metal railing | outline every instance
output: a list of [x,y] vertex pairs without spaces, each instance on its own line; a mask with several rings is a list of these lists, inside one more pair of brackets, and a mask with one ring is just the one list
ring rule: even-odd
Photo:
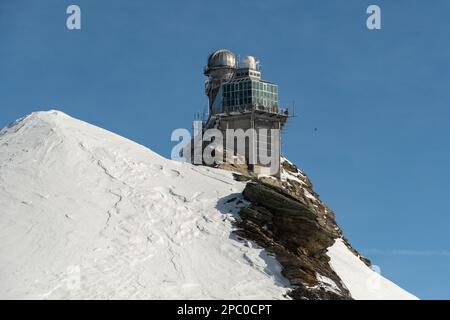
[[223,113],[242,112],[261,111],[274,114],[286,115],[290,114],[288,108],[280,108],[277,106],[268,106],[258,105],[246,104],[248,105],[227,106],[222,109],[225,109]]

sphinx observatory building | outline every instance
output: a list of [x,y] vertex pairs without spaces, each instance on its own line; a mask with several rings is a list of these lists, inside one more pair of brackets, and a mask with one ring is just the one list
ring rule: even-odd
[[[240,61],[231,51],[224,49],[213,51],[208,57],[208,61],[203,73],[208,77],[205,83],[205,92],[208,98],[208,117],[203,126],[204,131],[214,128],[222,131],[224,139],[223,143],[224,161],[231,162],[239,159],[243,160],[249,171],[256,175],[279,176],[280,170],[281,140],[281,130],[288,117],[287,109],[282,111],[279,107],[278,90],[277,85],[261,79],[261,69],[257,60],[252,56],[246,56]],[[231,132],[244,132],[245,136],[243,141],[228,134]],[[231,140],[234,142],[233,147],[229,148]]]

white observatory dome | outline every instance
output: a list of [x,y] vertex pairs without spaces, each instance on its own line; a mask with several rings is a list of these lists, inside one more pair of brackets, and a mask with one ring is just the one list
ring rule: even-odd
[[208,69],[212,69],[224,67],[232,68],[236,68],[236,57],[231,51],[224,49],[220,49],[211,53],[208,58]]
[[243,64],[244,68],[248,68],[252,70],[256,70],[256,58],[252,56],[245,56],[243,60]]

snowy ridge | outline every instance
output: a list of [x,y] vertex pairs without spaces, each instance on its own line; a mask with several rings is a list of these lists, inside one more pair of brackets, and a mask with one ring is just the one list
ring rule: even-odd
[[330,263],[332,267],[339,276],[351,293],[354,299],[363,300],[414,300],[418,298],[409,293],[366,266],[354,253],[350,251],[342,239],[338,239],[333,246],[328,249],[328,255],[331,259]]
[[[251,242],[238,241],[232,233],[233,223],[238,216],[239,208],[246,205],[241,193],[246,184],[234,180],[230,172],[167,160],[150,150],[129,140],[102,129],[72,118],[59,111],[32,113],[0,131],[0,298],[5,299],[276,299],[285,299],[290,284],[281,274],[281,267],[274,257]],[[339,239],[328,251],[332,267],[356,299],[405,299],[415,298],[383,277],[375,291],[365,285],[375,273],[363,264]],[[326,290],[335,290],[335,284],[331,279],[317,275]],[[300,173],[288,179],[302,181],[305,177]]]
[[230,238],[236,205],[221,200],[232,194],[241,192],[245,185],[235,181],[228,172],[169,161],[149,150],[124,138],[70,117],[60,112],[34,113],[1,132],[0,144],[0,298],[58,299],[63,298],[102,298],[106,299],[127,298],[213,298],[280,299],[287,290],[288,283],[280,274],[279,264],[262,250]]

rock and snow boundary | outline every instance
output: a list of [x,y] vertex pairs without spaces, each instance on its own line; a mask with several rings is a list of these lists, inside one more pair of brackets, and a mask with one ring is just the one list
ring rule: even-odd
[[[33,113],[0,131],[0,298],[5,299],[286,299],[291,285],[281,274],[281,267],[275,257],[249,241],[238,241],[233,232],[240,206],[245,205],[245,201],[229,202],[230,197],[241,199],[245,184],[234,180],[232,174],[226,171],[180,163],[165,159],[148,149],[120,136],[68,116],[58,111]],[[329,248],[330,264],[355,299],[405,299],[414,297],[383,278],[376,290],[365,289],[365,279],[375,274],[346,247],[337,242]]]

